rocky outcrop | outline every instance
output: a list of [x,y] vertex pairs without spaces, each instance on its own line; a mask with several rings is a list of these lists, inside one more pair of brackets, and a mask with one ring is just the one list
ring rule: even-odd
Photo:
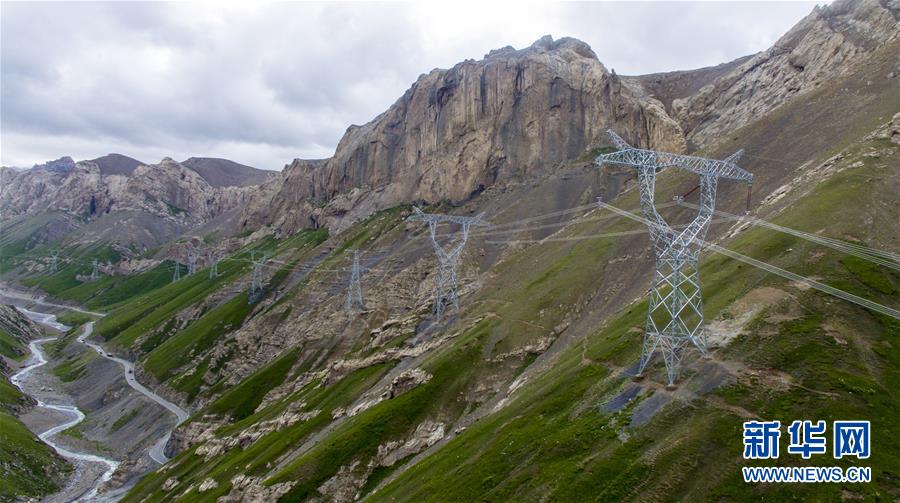
[[70,170],[63,172],[40,168],[20,172],[4,170],[4,179],[9,181],[0,190],[0,206],[7,217],[49,210],[57,210],[91,219],[107,213],[132,211],[146,213],[170,220],[188,223],[200,223],[245,203],[249,191],[243,188],[233,187],[214,188],[196,172],[169,158],[164,158],[159,164],[138,166],[131,175],[103,175],[97,164],[87,161],[74,164]]
[[[4,344],[4,354],[0,354],[0,380],[5,380],[11,373],[10,367],[7,363],[6,356],[15,357],[22,357],[28,353],[27,347],[30,341],[41,337],[43,332],[38,324],[29,319],[12,306],[0,304],[0,331],[12,339]],[[25,394],[18,402],[9,401],[5,403],[0,403],[0,412],[4,409],[18,413],[35,402]]]
[[590,149],[607,143],[605,129],[612,127],[634,144],[679,152],[685,147],[682,131],[657,100],[643,100],[604,67],[587,44],[569,37],[554,41],[548,35],[522,51],[509,47],[493,51],[480,61],[467,60],[448,70],[437,69],[421,76],[404,95],[385,112],[363,126],[351,126],[340,141],[333,158],[313,161],[296,160],[285,169],[280,188],[259,198],[244,214],[243,225],[248,228],[271,224],[283,232],[324,225],[335,231],[377,210],[412,201],[461,201],[492,185],[517,178],[551,172],[562,163],[580,157]]
[[[25,316],[14,307],[10,305],[0,304],[0,330],[9,335],[23,346],[27,346],[29,342],[42,336],[42,331],[39,325]],[[15,351],[22,350],[19,354],[23,355],[27,353],[27,350],[23,348],[11,348]]]
[[0,213],[6,219],[52,211],[77,217],[81,228],[106,217],[107,223],[87,230],[88,235],[78,239],[88,242],[107,240],[153,246],[160,244],[187,230],[209,223],[246,205],[257,188],[253,186],[212,186],[200,173],[166,157],[159,164],[138,166],[128,175],[116,174],[106,175],[100,166],[90,161],[72,163],[70,158],[64,159],[23,171],[1,168]]
[[711,143],[713,139],[736,129],[781,105],[796,95],[816,88],[826,81],[841,75],[847,68],[850,61],[874,50],[891,40],[900,37],[900,3],[895,0],[880,2],[876,0],[838,0],[830,5],[814,8],[812,12],[783,36],[769,49],[752,57],[727,74],[706,85],[694,95],[674,100],[672,104],[673,115],[679,122],[693,145],[702,146]]

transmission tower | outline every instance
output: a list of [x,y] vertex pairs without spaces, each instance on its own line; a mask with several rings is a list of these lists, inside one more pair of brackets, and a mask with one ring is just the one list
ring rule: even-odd
[[180,263],[176,261],[174,264],[174,272],[172,280],[173,283],[179,281],[180,279]]
[[92,282],[97,280],[98,278],[98,260],[99,259],[95,258],[92,261],[92,270],[90,276],[90,281]]
[[262,269],[266,261],[266,256],[265,254],[259,259],[252,259],[253,267],[250,291],[248,297],[248,303],[252,304],[258,301],[262,294],[263,290],[263,278]]
[[365,306],[363,300],[360,280],[361,272],[358,250],[353,250],[353,260],[346,302],[346,310],[352,314],[356,312],[365,310]]
[[210,262],[209,279],[215,279],[218,275],[218,267],[220,259],[217,253],[213,252],[210,256],[209,260]]
[[[657,349],[662,353],[666,367],[669,386],[673,386],[678,377],[683,350],[690,343],[706,356],[703,310],[698,265],[700,252],[715,206],[717,183],[720,178],[752,183],[753,175],[737,166],[737,162],[744,151],[740,150],[723,160],[711,160],[698,157],[634,148],[609,129],[608,134],[619,151],[598,156],[595,161],[596,165],[611,164],[627,166],[637,169],[640,192],[640,207],[645,218],[651,222],[648,226],[655,253],[655,272],[651,287],[642,352],[636,376],[641,376]],[[655,178],[658,171],[668,167],[681,168],[700,175],[700,202],[698,215],[683,230],[675,231],[656,211],[654,200]]]
[[[458,309],[457,278],[457,266],[458,260],[467,241],[470,227],[478,225],[488,225],[483,219],[484,214],[482,213],[474,217],[468,217],[438,214],[426,214],[418,208],[414,207],[415,214],[411,216],[409,220],[421,220],[428,223],[432,244],[438,259],[438,273],[434,295],[435,299],[433,311],[435,317],[439,322],[447,308]],[[444,222],[460,224],[462,237],[456,245],[446,250],[437,242],[436,231],[438,224]]]
[[57,250],[53,250],[52,252],[51,250],[51,273],[56,273],[58,269],[58,257],[61,251]]
[[189,255],[188,270],[188,275],[193,275],[196,271],[196,267],[198,259],[198,254],[192,251]]

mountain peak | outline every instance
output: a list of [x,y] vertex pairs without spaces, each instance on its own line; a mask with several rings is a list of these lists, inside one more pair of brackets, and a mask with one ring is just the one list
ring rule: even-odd
[[221,187],[234,186],[241,187],[260,184],[271,176],[270,172],[245,165],[227,159],[208,157],[191,157],[181,162],[182,165],[196,172],[213,187]]
[[555,51],[570,50],[583,57],[594,59],[598,59],[595,53],[587,43],[578,39],[571,37],[564,37],[554,40],[552,36],[548,34],[543,36],[532,44],[529,49],[541,52],[548,52]]
[[102,175],[131,175],[138,166],[145,164],[141,161],[118,153],[110,153],[108,154],[88,161],[97,165]]
[[57,159],[39,165],[35,164],[32,169],[44,170],[57,173],[68,173],[75,169],[75,161],[69,156],[64,156]]

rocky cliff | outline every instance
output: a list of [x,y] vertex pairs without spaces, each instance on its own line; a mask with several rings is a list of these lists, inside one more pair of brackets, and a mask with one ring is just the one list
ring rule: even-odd
[[[167,241],[189,229],[201,226],[245,205],[255,190],[255,186],[231,186],[219,181],[215,187],[197,171],[166,157],[158,164],[137,166],[128,174],[105,174],[103,167],[92,161],[74,162],[68,157],[23,171],[1,167],[0,212],[4,220],[35,215],[52,210],[77,219],[80,224],[95,224],[96,229],[80,241],[99,239],[154,246]],[[137,232],[151,227],[155,232]],[[214,170],[214,166],[205,165],[206,171]],[[233,172],[224,178],[236,178]]]
[[296,160],[285,169],[281,186],[262,195],[244,215],[245,227],[273,224],[280,231],[291,232],[304,227],[322,225],[338,230],[376,210],[411,201],[461,201],[489,186],[525,176],[544,174],[606,142],[604,129],[613,127],[635,144],[679,152],[685,148],[682,130],[656,99],[639,97],[603,66],[588,45],[571,37],[553,41],[548,35],[522,51],[508,47],[493,51],[479,61],[467,60],[448,70],[437,69],[421,76],[404,95],[385,112],[363,126],[351,126],[339,143],[333,158],[318,161]]
[[838,77],[850,68],[849,63],[866,55],[900,37],[900,3],[896,0],[839,0],[827,6],[816,6],[812,12],[777,41],[771,48],[744,61],[731,71],[699,89],[695,94],[674,100],[672,104],[672,113],[684,130],[692,147],[708,145],[717,136],[726,134],[750,122],[801,94],[818,88],[826,81]]
[[15,342],[4,349],[10,351],[11,355],[20,356],[25,355],[27,352],[25,348],[31,340],[40,338],[43,332],[38,324],[30,320],[13,306],[4,304],[0,304],[0,331],[10,338],[6,342]]
[[285,168],[282,177],[260,190],[242,217],[242,225],[248,230],[271,224],[279,235],[322,225],[337,231],[377,210],[408,201],[461,201],[487,187],[529,175],[540,175],[605,143],[604,130],[612,126],[633,144],[678,152],[707,145],[715,137],[742,126],[846,70],[850,61],[868,54],[898,37],[898,1],[843,0],[815,9],[768,50],[711,68],[638,77],[619,77],[605,69],[587,44],[569,37],[554,41],[549,35],[520,51],[509,47],[493,51],[479,61],[466,60],[447,70],[437,69],[420,77],[398,101],[368,124],[349,127],[332,158],[321,160],[296,160]]

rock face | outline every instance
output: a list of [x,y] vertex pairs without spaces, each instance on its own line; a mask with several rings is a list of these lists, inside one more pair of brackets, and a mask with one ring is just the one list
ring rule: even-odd
[[[31,340],[40,338],[43,333],[39,325],[28,318],[11,305],[0,304],[0,331],[12,339],[13,344],[5,343],[3,349],[4,354],[0,354],[0,381],[9,377],[10,370],[6,357],[21,357],[27,354],[27,347]],[[10,401],[5,404],[0,403],[0,413],[5,408],[17,413],[22,412],[25,407],[35,402],[26,396],[17,403]]]
[[257,193],[242,217],[241,224],[246,230],[268,225],[284,235],[302,228],[324,226],[336,232],[380,209],[414,201],[461,201],[486,188],[525,176],[543,174],[606,143],[604,129],[613,128],[634,145],[676,152],[706,145],[715,137],[734,130],[846,70],[848,61],[870,52],[899,36],[900,1],[840,0],[831,5],[817,8],[765,52],[711,68],[641,77],[621,78],[606,70],[586,43],[568,37],[555,41],[548,35],[522,51],[508,47],[493,51],[480,61],[467,60],[446,71],[437,69],[421,76],[395,104],[368,124],[349,127],[330,160],[294,160],[279,178]]
[[812,12],[783,36],[769,49],[745,61],[730,72],[702,88],[695,94],[672,102],[673,115],[681,125],[692,145],[701,146],[709,144],[714,137],[733,131],[786,102],[796,95],[816,88],[826,80],[839,76],[847,67],[846,63],[900,37],[900,2],[871,0],[839,0],[830,5],[822,7],[816,6]]
[[23,348],[28,345],[30,341],[41,337],[42,333],[40,326],[18,311],[15,307],[8,305],[0,304],[0,330],[7,334],[20,343],[24,347],[20,348],[15,347],[9,348],[18,355],[23,355],[28,352]]
[[338,230],[374,211],[409,201],[461,201],[489,186],[523,176],[547,173],[563,162],[580,157],[590,149],[606,144],[605,129],[612,127],[634,144],[672,151],[684,151],[685,145],[681,129],[657,100],[640,97],[600,63],[587,44],[567,37],[556,41],[547,35],[522,51],[508,47],[493,51],[480,61],[467,60],[448,70],[434,70],[420,77],[396,103],[368,124],[349,127],[330,160],[296,160],[285,169],[280,188],[256,201],[244,215],[245,227],[273,224],[284,233],[320,224]]
[[[137,227],[166,229],[158,232],[149,241],[161,242],[172,238],[180,232],[206,223],[225,213],[243,206],[255,191],[255,187],[222,186],[214,187],[200,173],[166,157],[159,164],[136,166],[129,175],[114,174],[106,175],[102,167],[92,161],[72,162],[69,157],[24,171],[1,168],[0,211],[4,219],[50,211],[56,211],[75,216],[89,224],[107,216],[110,220],[108,227],[119,227],[136,218],[143,224]],[[122,235],[120,239],[127,239],[129,235]]]

